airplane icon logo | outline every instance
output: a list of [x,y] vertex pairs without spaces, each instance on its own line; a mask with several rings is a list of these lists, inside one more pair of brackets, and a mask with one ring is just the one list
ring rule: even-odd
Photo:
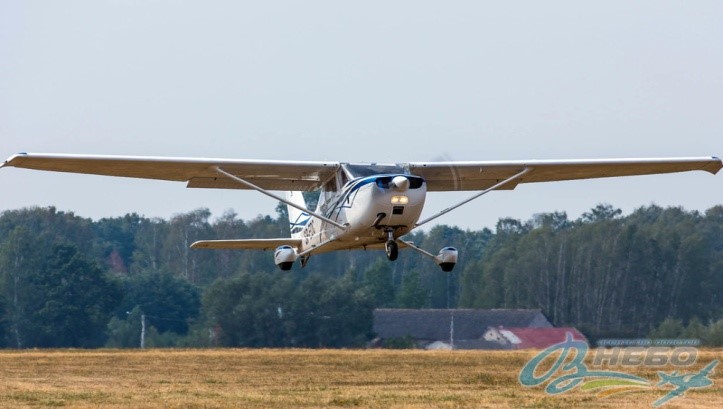
[[691,373],[679,375],[674,371],[669,374],[662,372],[658,372],[661,381],[656,386],[663,386],[669,384],[676,387],[664,396],[654,402],[653,407],[659,407],[666,403],[672,399],[683,395],[688,389],[695,388],[702,388],[710,386],[714,383],[708,376],[713,369],[718,364],[719,360],[714,360],[700,371],[696,373]]

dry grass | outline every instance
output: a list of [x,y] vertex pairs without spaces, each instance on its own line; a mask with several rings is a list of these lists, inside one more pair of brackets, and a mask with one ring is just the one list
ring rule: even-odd
[[[463,351],[320,350],[240,350],[53,351],[0,351],[0,407],[56,407],[213,408],[360,407],[383,408],[507,408],[652,407],[652,403],[665,393],[662,389],[600,397],[593,392],[579,390],[556,396],[547,396],[542,387],[526,388],[518,384],[517,376],[527,360],[535,355],[535,351],[501,352]],[[723,408],[723,362],[711,376],[715,384],[707,389],[691,390],[683,397],[672,400],[664,408],[690,407],[703,408]],[[723,360],[723,350],[701,351],[695,370],[714,359]],[[657,381],[656,369],[638,368],[633,372],[652,381]]]

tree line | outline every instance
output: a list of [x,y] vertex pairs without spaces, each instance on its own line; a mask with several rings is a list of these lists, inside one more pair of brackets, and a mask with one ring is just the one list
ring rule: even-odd
[[591,336],[615,336],[638,337],[648,335],[667,318],[676,319],[686,324],[694,320],[712,325],[723,317],[723,206],[715,206],[704,213],[686,211],[680,208],[643,207],[622,218],[621,211],[609,205],[599,205],[575,221],[569,221],[564,213],[539,214],[525,223],[505,218],[498,222],[497,232],[482,256],[462,272],[462,292],[459,305],[474,307],[540,307],[556,325],[575,325]]
[[714,344],[723,327],[723,206],[716,206],[703,213],[676,208],[642,207],[625,217],[611,205],[599,205],[574,221],[561,212],[537,214],[531,220],[500,219],[495,230],[471,231],[443,225],[411,234],[406,238],[431,251],[451,244],[460,250],[460,260],[453,273],[442,273],[432,261],[413,252],[401,252],[398,261],[388,262],[381,251],[343,251],[312,257],[306,269],[296,266],[289,272],[278,272],[270,252],[189,249],[190,244],[200,239],[288,237],[288,224],[284,206],[277,207],[277,214],[243,220],[230,211],[214,219],[206,208],[180,214],[167,220],[131,214],[96,221],[52,208],[27,208],[0,213],[0,345],[11,348],[58,347],[138,347],[143,320],[147,325],[147,346],[203,346],[336,347],[363,346],[372,336],[372,310],[378,308],[541,308],[554,324],[577,326],[589,336],[647,336],[679,330],[678,335],[693,333]]

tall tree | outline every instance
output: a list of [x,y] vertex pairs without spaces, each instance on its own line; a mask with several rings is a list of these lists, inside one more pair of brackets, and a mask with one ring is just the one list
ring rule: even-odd
[[198,288],[183,278],[173,275],[167,272],[148,272],[136,274],[125,279],[123,283],[125,288],[124,297],[117,310],[118,319],[124,319],[128,312],[138,308],[140,312],[146,316],[148,324],[153,326],[161,333],[169,331],[182,335],[187,333],[189,322],[198,316],[200,309],[200,292]]
[[36,236],[32,235],[24,226],[17,226],[6,236],[6,240],[0,246],[0,272],[2,272],[2,288],[4,297],[6,301],[5,314],[7,344],[16,348],[22,348],[26,346],[31,319],[30,299],[33,295],[30,280],[31,275],[42,269],[44,258]]
[[405,273],[402,279],[402,283],[399,291],[397,295],[397,306],[401,308],[422,308],[427,306],[429,298],[428,291],[425,289],[420,281],[420,276],[416,269]]
[[373,297],[375,306],[378,308],[392,307],[394,303],[394,297],[395,291],[394,284],[392,280],[392,269],[388,260],[380,258],[369,268],[363,272],[364,277],[363,282]]
[[114,308],[121,298],[121,290],[117,282],[109,279],[96,264],[88,261],[79,254],[77,248],[71,245],[54,245],[44,269],[34,274],[30,278],[32,295],[28,296],[29,300],[26,304],[28,311],[33,307],[31,332],[34,343],[25,346],[50,347],[95,347],[103,345],[105,341],[104,331]]
[[208,281],[211,273],[203,268],[209,265],[203,262],[213,257],[209,251],[194,251],[190,247],[195,241],[203,239],[213,239],[209,222],[211,212],[207,209],[198,209],[189,213],[174,215],[169,224],[169,232],[166,238],[165,249],[166,262],[170,270],[175,272],[191,282],[197,284]]

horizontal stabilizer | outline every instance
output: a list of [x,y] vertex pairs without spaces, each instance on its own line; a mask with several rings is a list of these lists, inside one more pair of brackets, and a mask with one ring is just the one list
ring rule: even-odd
[[273,250],[280,246],[287,245],[294,247],[298,249],[301,244],[301,239],[285,238],[277,238],[273,239],[247,239],[225,240],[210,240],[198,241],[192,244],[190,248],[199,249],[241,249],[264,250]]

